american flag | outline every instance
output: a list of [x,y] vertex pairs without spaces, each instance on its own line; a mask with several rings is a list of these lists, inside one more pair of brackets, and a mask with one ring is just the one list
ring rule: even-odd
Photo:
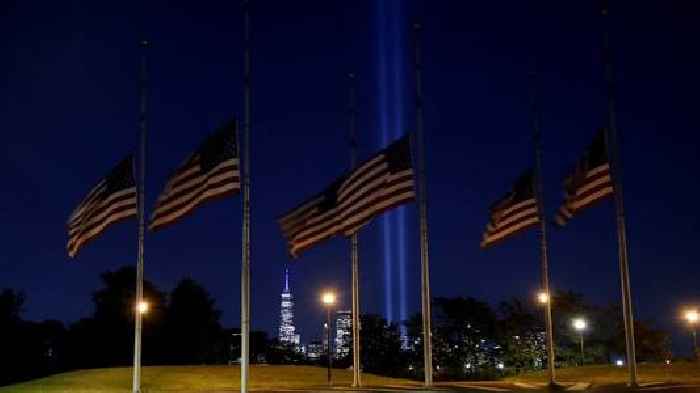
[[172,223],[192,211],[205,202],[215,198],[236,194],[240,192],[240,176],[238,152],[236,137],[236,122],[232,121],[219,129],[206,139],[198,149],[186,159],[184,163],[178,167],[167,183],[165,188],[159,196],[148,229],[155,230]]
[[592,143],[577,164],[573,174],[567,177],[564,183],[565,193],[565,200],[555,217],[555,222],[562,227],[576,214],[595,203],[613,194],[613,184],[610,172],[610,166],[605,138],[608,132],[604,129],[597,134]]
[[538,204],[536,197],[534,186],[534,179],[532,170],[526,170],[516,181],[511,191],[504,196],[492,205],[490,209],[490,220],[482,237],[481,247],[486,248],[520,232],[534,226],[540,222]]
[[406,136],[398,140],[333,183],[323,192],[311,198],[280,218],[279,223],[284,236],[288,243],[290,254],[295,257],[308,248],[338,234],[349,236],[356,232],[375,217],[386,211],[415,199],[414,176],[411,159],[410,139]]
[[112,169],[107,176],[97,183],[80,203],[70,216],[67,224],[69,237],[67,247],[68,254],[71,258],[75,256],[81,247],[99,235],[110,225],[133,216],[137,215],[137,197],[136,186],[133,175],[133,158],[129,156]]

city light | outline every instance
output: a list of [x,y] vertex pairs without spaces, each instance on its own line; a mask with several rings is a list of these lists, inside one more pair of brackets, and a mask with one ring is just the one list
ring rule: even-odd
[[141,315],[148,313],[149,309],[149,303],[146,301],[142,301],[138,303],[136,308],[138,313],[143,314]]
[[323,304],[327,306],[329,306],[334,305],[336,301],[336,297],[334,293],[332,292],[324,292],[321,299]]
[[684,316],[687,322],[692,325],[697,324],[700,320],[700,313],[695,309],[691,309],[693,310],[688,310],[686,311]]
[[576,318],[572,320],[572,325],[574,329],[580,332],[581,331],[585,330],[587,327],[587,323],[585,319],[581,318]]
[[538,303],[543,304],[547,304],[549,301],[549,296],[547,292],[542,291],[538,293],[537,297]]
[[619,367],[622,367],[624,365],[624,361],[620,359],[618,359],[617,361],[616,359],[615,365]]

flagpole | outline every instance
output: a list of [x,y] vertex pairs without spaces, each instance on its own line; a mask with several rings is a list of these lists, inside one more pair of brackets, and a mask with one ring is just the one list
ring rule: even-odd
[[[360,326],[359,277],[359,243],[358,245],[359,229],[351,237],[351,273],[352,295],[352,324],[353,346],[353,380],[352,387],[361,387],[361,382],[360,369],[361,365],[360,350]],[[350,80],[350,125],[349,130],[350,134],[351,168],[354,169],[357,164],[357,151],[358,145],[356,127],[356,82],[354,73],[350,73],[348,76]]]
[[631,296],[631,287],[629,273],[628,248],[626,234],[626,228],[621,171],[619,165],[619,148],[617,138],[614,95],[614,75],[610,50],[608,26],[608,11],[607,4],[604,4],[602,11],[603,21],[605,27],[603,42],[605,69],[605,74],[607,85],[608,111],[608,132],[607,139],[610,156],[610,171],[614,186],[614,199],[615,203],[618,238],[618,252],[621,284],[623,315],[625,328],[626,350],[626,355],[628,367],[628,386],[633,387],[638,386],[634,329],[634,320]]
[[413,24],[415,44],[416,112],[416,132],[419,179],[418,197],[419,201],[420,235],[421,263],[421,286],[422,294],[421,299],[422,321],[424,348],[424,385],[429,387],[433,384],[431,314],[431,306],[428,235],[427,208],[427,191],[425,175],[425,158],[423,128],[423,110],[421,70],[422,72],[420,37],[422,26],[419,22]]
[[250,138],[251,116],[251,80],[250,27],[249,0],[244,0],[243,4],[244,18],[244,44],[245,48],[244,61],[244,116],[243,139],[243,172],[242,229],[242,253],[241,276],[241,379],[240,387],[241,393],[247,393],[249,380],[250,309],[250,208]]
[[134,350],[133,369],[132,392],[139,393],[141,385],[141,347],[142,325],[142,314],[139,306],[143,303],[144,235],[145,231],[144,204],[145,164],[145,151],[147,127],[146,122],[147,88],[147,59],[146,55],[149,44],[148,40],[141,41],[142,54],[140,76],[140,115],[139,119],[140,131],[140,149],[138,162],[139,166],[138,207],[138,242],[136,278],[136,304],[134,305],[135,317],[135,329]]
[[539,114],[537,104],[535,73],[531,74],[532,82],[531,105],[532,117],[532,123],[534,139],[536,168],[535,166],[535,189],[537,194],[537,198],[540,226],[540,241],[541,275],[542,289],[547,296],[547,301],[545,305],[546,340],[548,364],[548,378],[550,386],[555,384],[555,350],[554,346],[551,308],[552,298],[550,291],[549,279],[548,256],[547,230],[546,219],[544,211],[544,199],[542,173],[542,153],[541,132],[539,122]]

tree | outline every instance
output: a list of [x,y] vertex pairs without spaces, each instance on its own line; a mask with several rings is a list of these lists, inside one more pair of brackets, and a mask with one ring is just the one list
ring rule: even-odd
[[386,319],[374,314],[361,315],[361,325],[360,336],[363,371],[370,373],[375,373],[389,375],[399,375],[407,369],[406,357],[402,353],[398,325],[387,323]]
[[536,367],[542,367],[545,363],[546,357],[545,336],[545,329],[541,321],[529,307],[521,300],[514,298],[507,302],[501,302],[499,306],[498,337],[503,349],[503,361],[510,367],[515,368],[516,372],[525,369],[532,369]]
[[215,302],[206,289],[189,277],[180,281],[171,293],[169,304],[167,308],[166,326],[167,354],[167,363],[176,364],[195,364],[216,363],[222,348],[218,348],[222,334],[222,328],[219,321],[222,313],[215,306]]
[[434,333],[433,337],[434,359],[434,365],[441,374],[449,378],[462,377],[467,373],[466,365],[470,365],[469,372],[473,374],[479,372],[478,367],[493,368],[496,348],[491,344],[496,332],[496,316],[487,303],[469,297],[445,298],[440,297],[434,299]]
[[[78,327],[83,333],[79,336],[72,334],[76,358],[89,358],[89,363],[80,366],[89,367],[107,367],[133,364],[134,324],[136,301],[135,291],[136,269],[132,266],[126,266],[114,271],[108,271],[100,275],[104,286],[93,293],[94,313],[91,321],[82,321]],[[142,333],[143,351],[142,359],[144,364],[151,364],[160,362],[162,328],[165,315],[165,295],[148,280],[144,280],[144,298],[149,304],[149,310],[143,319],[143,329]]]
[[53,372],[62,371],[61,359],[65,353],[63,344],[65,337],[65,328],[61,322],[51,320],[38,323],[23,320],[21,316],[26,296],[22,292],[9,289],[4,289],[0,294],[0,347],[2,351],[0,358],[0,385],[40,377]]

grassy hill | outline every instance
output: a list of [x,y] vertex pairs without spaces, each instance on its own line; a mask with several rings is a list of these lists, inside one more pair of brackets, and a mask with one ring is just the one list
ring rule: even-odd
[[[638,377],[640,382],[667,382],[700,383],[700,363],[682,362],[677,362],[670,365],[660,364],[638,364]],[[595,384],[614,383],[623,383],[627,381],[627,368],[608,365],[596,365],[592,366],[575,367],[556,370],[556,379],[561,382],[590,382]],[[547,377],[546,372],[537,372],[533,373],[526,373],[507,378],[506,381],[519,382],[545,382]]]
[[[142,368],[142,392],[147,393],[181,391],[193,392],[238,390],[240,386],[240,369],[236,366],[150,366]],[[87,393],[104,393],[131,392],[132,368],[117,368],[82,370],[59,374],[14,385],[0,387],[0,393],[53,393],[64,392]],[[325,368],[309,366],[262,366],[251,366],[251,390],[262,390],[323,387],[327,386]],[[367,386],[419,386],[419,382],[389,378],[363,373],[363,384]],[[334,385],[350,386],[352,379],[352,372],[347,370],[333,370]]]

